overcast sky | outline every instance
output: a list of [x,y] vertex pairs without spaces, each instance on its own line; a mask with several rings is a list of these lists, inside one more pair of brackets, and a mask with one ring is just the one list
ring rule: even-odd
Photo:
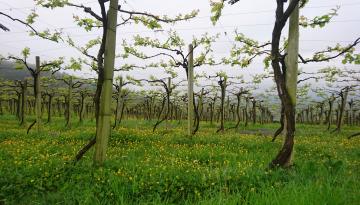
[[[226,4],[222,16],[216,26],[213,26],[210,20],[210,5],[208,0],[127,0],[126,2],[120,1],[123,8],[129,10],[143,11],[161,15],[175,16],[179,13],[188,13],[196,9],[201,10],[196,18],[187,22],[180,22],[175,25],[164,25],[164,32],[153,32],[140,25],[131,25],[119,27],[117,31],[117,52],[122,52],[121,43],[124,38],[130,42],[135,34],[161,39],[165,39],[169,29],[176,30],[189,44],[193,36],[200,36],[205,33],[213,34],[220,33],[221,37],[214,45],[213,54],[215,58],[220,59],[228,55],[233,43],[233,34],[235,29],[249,37],[262,42],[271,40],[271,34],[274,21],[275,0],[243,0],[232,6]],[[360,36],[360,0],[311,0],[306,8],[301,10],[301,15],[311,18],[328,12],[337,5],[341,6],[337,16],[333,19],[332,23],[321,29],[301,28],[300,41],[300,53],[304,56],[309,56],[314,52],[339,43],[345,45],[350,43]],[[23,20],[35,7],[39,16],[34,26],[37,30],[50,29],[63,29],[64,34],[71,36],[79,45],[83,45],[88,41],[99,36],[100,30],[95,30],[87,32],[77,26],[73,20],[73,15],[85,16],[84,12],[80,9],[68,8],[60,8],[53,10],[37,7],[32,0],[14,0],[10,1],[0,0],[0,10]],[[27,28],[18,23],[11,21],[0,15],[0,22],[10,28],[10,32],[0,32],[0,54],[5,56],[9,54],[18,55],[24,47],[30,47],[32,55],[28,61],[32,62],[36,54],[43,60],[50,60],[62,56],[67,58],[81,56],[79,52],[63,43],[55,43],[35,37],[29,37]],[[205,71],[210,74],[223,70],[234,76],[245,75],[247,79],[255,73],[261,73],[264,68],[261,57],[246,69],[224,66],[211,67],[205,66],[195,72],[201,72]],[[144,78],[154,74],[161,77],[163,71],[154,69],[150,69],[143,71],[131,71],[131,75]],[[309,71],[330,65],[337,65],[343,67],[338,61],[324,64],[312,64],[304,67]],[[94,11],[98,11],[98,5],[96,0],[74,0],[73,3],[80,3],[92,7]],[[134,63],[142,65],[143,61],[130,59],[125,62],[120,59],[116,61],[117,66],[127,63]],[[94,73],[85,68],[82,72],[81,76],[94,76]],[[180,78],[185,78],[184,72],[180,68],[179,73]],[[149,55],[156,52],[149,51]]]

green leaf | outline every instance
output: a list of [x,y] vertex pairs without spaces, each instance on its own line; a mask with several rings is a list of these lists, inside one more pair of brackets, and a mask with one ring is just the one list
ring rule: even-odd
[[30,48],[26,47],[22,50],[22,54],[25,59],[30,55]]
[[39,16],[38,15],[33,9],[33,12],[27,16],[26,23],[31,24],[33,24],[35,22],[35,18]]
[[221,2],[212,2],[211,5],[211,13],[213,14],[210,19],[211,19],[212,23],[215,25],[216,23],[219,19],[221,15],[223,7],[224,7],[224,1],[222,0],[219,1]]

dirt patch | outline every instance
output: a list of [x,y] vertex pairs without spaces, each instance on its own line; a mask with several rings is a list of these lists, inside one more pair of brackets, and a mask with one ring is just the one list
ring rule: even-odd
[[251,135],[255,135],[267,137],[272,137],[274,135],[275,131],[276,130],[266,129],[260,129],[256,130],[239,130],[238,133],[242,134]]

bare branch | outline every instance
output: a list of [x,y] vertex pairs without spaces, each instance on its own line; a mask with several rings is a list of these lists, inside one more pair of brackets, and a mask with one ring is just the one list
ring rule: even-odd
[[49,37],[47,37],[47,36],[40,33],[30,24],[22,20],[15,18],[14,18],[9,15],[2,12],[0,12],[0,15],[2,15],[12,20],[13,21],[18,22],[26,26],[31,29],[31,30],[35,35],[40,37],[41,38],[46,39],[52,41],[58,42],[57,38]]
[[[323,58],[319,58],[305,59],[300,55],[299,56],[301,63],[305,63],[304,64],[311,62],[319,62],[328,61],[336,58],[346,53],[352,49],[353,48],[360,43],[360,38],[358,38],[351,44],[340,52],[333,56],[331,56]],[[318,52],[316,54],[328,53],[332,52],[331,48],[330,50]]]

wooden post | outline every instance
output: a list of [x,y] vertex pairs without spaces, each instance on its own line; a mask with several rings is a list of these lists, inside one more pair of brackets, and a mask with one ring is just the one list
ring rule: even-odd
[[298,64],[299,42],[299,6],[298,4],[290,16],[289,25],[289,34],[287,51],[287,55],[285,61],[287,69],[286,72],[286,86],[291,99],[293,105],[296,105],[296,96],[297,84],[298,68]]
[[35,98],[35,106],[36,124],[36,128],[38,134],[41,130],[41,123],[42,125],[41,118],[41,95],[40,78],[41,74],[40,61],[40,57],[38,56],[36,56],[36,67],[35,84],[35,91],[36,89]]
[[194,110],[193,103],[194,99],[193,92],[194,76],[193,69],[193,46],[191,43],[189,46],[188,65],[188,135],[191,136],[192,136],[193,132],[193,124]]
[[106,39],[104,59],[104,81],[102,86],[102,90],[100,98],[100,104],[99,117],[97,125],[96,142],[95,146],[94,161],[94,166],[102,166],[105,160],[106,156],[106,151],[111,129],[111,104],[112,94],[113,78],[115,58],[116,42],[116,33],[118,0],[110,0],[107,23],[108,27],[106,32]]

